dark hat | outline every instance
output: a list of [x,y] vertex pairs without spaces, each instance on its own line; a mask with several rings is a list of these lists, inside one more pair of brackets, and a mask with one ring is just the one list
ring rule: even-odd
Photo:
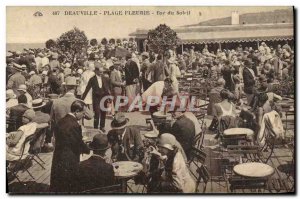
[[111,127],[114,129],[121,129],[125,127],[129,120],[129,119],[125,117],[124,113],[120,112],[116,114],[115,117],[111,123]]
[[87,146],[92,150],[102,150],[102,151],[107,149],[110,148],[108,140],[107,135],[103,134],[96,134],[93,138],[92,142]]

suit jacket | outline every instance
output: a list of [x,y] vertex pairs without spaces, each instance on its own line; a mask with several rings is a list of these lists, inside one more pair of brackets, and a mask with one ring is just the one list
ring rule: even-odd
[[100,157],[95,156],[91,156],[89,159],[79,163],[79,186],[77,190],[79,191],[83,191],[106,186],[112,185],[115,183],[114,176],[113,166],[105,162],[105,160]]
[[244,87],[244,92],[247,94],[253,94],[253,90],[255,85],[255,78],[246,66],[243,71],[243,75]]
[[76,189],[78,181],[79,166],[80,158],[80,153],[89,153],[89,150],[86,145],[82,140],[82,130],[75,117],[69,114],[68,114],[60,120],[57,125],[55,132],[55,149],[53,155],[51,173],[50,186],[50,190],[56,192],[70,192],[77,191]]
[[[23,104],[19,104],[10,108],[10,118],[16,121],[16,129],[18,129],[22,124],[22,117],[26,110],[30,109],[29,108],[27,105]],[[13,127],[9,127],[10,130],[11,129]]]
[[191,149],[194,141],[195,133],[195,126],[193,122],[185,116],[183,114],[183,116],[177,119],[173,125],[171,130],[171,134],[173,134],[181,145],[187,156],[189,159],[190,151]]
[[114,95],[121,95],[122,93],[122,79],[120,75],[119,75],[117,71],[113,70],[110,75],[110,82],[112,87],[112,91]]
[[102,88],[99,88],[98,80],[97,79],[96,75],[92,77],[91,77],[82,96],[82,100],[84,100],[90,89],[92,89],[92,96],[93,104],[96,102],[100,102],[101,98],[110,94],[110,83],[108,78],[103,75],[101,75],[102,83]]
[[[117,158],[117,160],[123,160],[140,161],[141,159],[140,153],[142,148],[143,148],[143,144],[140,133],[140,130],[135,127],[131,126],[127,126],[125,134],[121,142],[119,137],[117,133],[114,129],[109,131],[107,136],[109,141],[112,146],[112,156],[113,158]],[[120,141],[123,145],[125,150],[125,159],[123,159],[122,155],[119,150],[120,150]]]
[[[73,102],[77,99],[73,93],[66,93],[65,95],[58,99],[53,100],[52,108],[51,109],[50,116],[52,120],[52,122],[55,126],[57,124],[59,120],[66,116],[67,114],[71,112],[71,106]],[[90,119],[93,117],[93,114],[88,108],[85,114],[87,118]]]
[[126,85],[130,85],[138,83],[133,81],[135,80],[133,79],[139,78],[139,69],[136,62],[135,62],[131,60],[129,61],[125,64],[125,70],[124,68],[125,74]]

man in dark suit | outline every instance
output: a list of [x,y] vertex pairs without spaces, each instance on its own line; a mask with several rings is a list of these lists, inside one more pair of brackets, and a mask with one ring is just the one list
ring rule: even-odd
[[105,157],[105,153],[108,148],[110,148],[106,134],[98,134],[94,136],[94,137],[92,142],[87,146],[93,151],[93,155],[88,159],[80,163],[79,168],[79,179],[80,185],[78,190],[84,191],[107,186],[112,185],[115,183],[114,175],[113,166],[107,163]]
[[114,119],[111,124],[112,130],[109,131],[107,135],[110,145],[111,143],[112,149],[112,159],[119,161],[137,161],[137,162],[141,161],[142,157],[143,142],[142,141],[139,129],[135,127],[131,126],[127,126],[129,119],[125,117],[124,113],[120,112],[116,114]]
[[22,117],[26,110],[30,109],[29,108],[27,104],[27,97],[23,94],[18,97],[18,105],[14,106],[10,108],[10,112],[9,116],[14,122],[15,120],[15,128],[14,125],[9,125],[8,130],[8,132],[16,130],[23,124],[22,121]]
[[[100,103],[103,97],[110,95],[110,82],[109,78],[105,77],[103,74],[104,69],[101,67],[97,66],[96,68],[95,66],[95,73],[96,75],[91,78],[90,79],[82,96],[82,100],[84,100],[88,93],[91,88],[92,90],[92,99],[94,114],[95,114],[94,119],[94,128],[97,129],[99,125],[99,119],[100,121],[100,128],[104,133],[105,131],[104,127],[105,129],[106,110],[102,110],[100,106]],[[107,108],[108,100],[105,100],[102,106],[104,105],[105,108]],[[100,119],[101,116],[101,121]]]
[[247,104],[250,105],[252,101],[254,95],[255,79],[255,74],[252,68],[252,61],[248,59],[244,62],[245,67],[243,71],[244,90],[244,91],[247,97]]
[[50,192],[60,193],[61,192],[66,193],[77,192],[78,182],[78,178],[80,158],[80,154],[85,153],[89,154],[90,150],[82,140],[82,131],[81,127],[78,122],[84,117],[87,106],[83,101],[79,100],[75,100],[71,106],[71,112],[69,113],[59,121],[56,127],[55,134],[55,149],[53,155],[51,171],[50,186]]
[[194,123],[183,114],[183,112],[175,111],[174,113],[173,111],[173,116],[176,120],[171,129],[171,134],[175,136],[177,141],[181,144],[182,147],[185,152],[188,159],[189,159],[191,150],[193,145],[195,134],[195,127]]
[[126,62],[124,70],[125,72],[126,88],[125,86],[126,94],[127,98],[128,96],[128,104],[130,105],[135,98],[137,93],[137,85],[139,81],[139,69],[136,62],[132,60],[132,58],[131,54],[128,54],[126,57],[127,62]]

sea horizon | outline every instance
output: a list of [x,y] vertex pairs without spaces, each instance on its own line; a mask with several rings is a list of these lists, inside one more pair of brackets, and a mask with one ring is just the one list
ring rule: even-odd
[[36,48],[45,48],[45,43],[41,43],[40,41],[40,43],[36,42],[37,43],[6,43],[6,52],[11,51],[23,51],[23,49]]

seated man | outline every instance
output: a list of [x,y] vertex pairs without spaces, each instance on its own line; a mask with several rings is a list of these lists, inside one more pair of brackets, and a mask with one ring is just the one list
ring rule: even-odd
[[183,112],[175,111],[174,113],[173,111],[173,116],[176,120],[171,129],[171,134],[175,136],[176,140],[180,143],[183,149],[187,156],[187,159],[189,159],[190,153],[191,150],[193,145],[195,134],[195,126],[193,122],[185,116]]
[[127,126],[129,119],[125,117],[124,113],[120,112],[118,112],[115,116],[114,120],[111,123],[112,130],[109,131],[107,135],[108,137],[109,143],[111,144],[112,148],[112,160],[115,161],[137,161],[137,162],[141,161],[142,157],[143,148],[143,144],[140,133],[139,129],[135,127],[131,126]]
[[88,159],[84,161],[79,163],[79,177],[80,185],[77,191],[84,191],[107,186],[115,184],[113,166],[105,162],[105,152],[110,148],[106,134],[98,134],[94,136],[94,137],[92,142],[87,146],[93,151],[93,155]]
[[[36,99],[32,101],[33,109],[35,112],[35,119],[34,117],[33,121],[39,124],[44,123],[50,124],[50,115],[46,113],[42,112],[42,108],[47,104],[41,99]],[[43,148],[43,152],[49,152],[53,151],[53,146],[51,142],[52,134],[50,133],[52,133],[50,129],[47,129],[47,131],[45,141]]]
[[207,109],[207,113],[208,115],[212,115],[213,114],[213,110],[214,104],[218,103],[222,101],[220,94],[221,90],[223,90],[225,85],[225,80],[221,78],[219,79],[218,79],[217,83],[217,87],[213,88],[209,94],[209,103]]
[[8,132],[18,129],[22,124],[22,116],[25,112],[25,111],[29,109],[28,105],[27,104],[27,97],[24,95],[20,95],[18,98],[18,102],[19,104],[10,108],[10,113],[9,118],[15,121],[16,126],[14,128],[11,124],[8,128]]

